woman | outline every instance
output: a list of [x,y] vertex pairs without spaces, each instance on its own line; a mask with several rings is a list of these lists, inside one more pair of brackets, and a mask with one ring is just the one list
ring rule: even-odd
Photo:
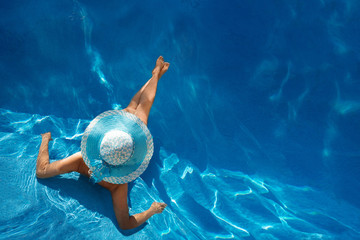
[[157,86],[159,80],[168,69],[170,64],[164,61],[161,55],[157,60],[150,79],[135,95],[128,106],[121,111],[109,111],[101,114],[91,122],[86,130],[82,139],[81,152],[76,153],[67,158],[50,163],[49,159],[48,144],[51,139],[51,132],[42,134],[42,139],[37,160],[36,169],[36,176],[39,178],[48,178],[62,174],[75,171],[92,179],[92,180],[110,191],[112,198],[115,214],[119,225],[121,229],[130,229],[138,227],[155,214],[161,213],[167,205],[165,203],[153,202],[150,208],[144,212],[129,216],[129,211],[127,202],[128,182],[133,180],[137,177],[145,170],[153,152],[152,137],[146,126],[147,126],[148,116],[156,94]]

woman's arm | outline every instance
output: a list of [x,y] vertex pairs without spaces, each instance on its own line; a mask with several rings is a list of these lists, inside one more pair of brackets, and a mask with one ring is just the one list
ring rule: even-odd
[[125,230],[126,229],[130,229],[138,227],[146,221],[152,216],[157,213],[161,213],[167,205],[164,203],[153,202],[153,203],[149,209],[141,213],[136,214],[129,217],[129,211],[127,201],[127,196],[128,186],[127,184],[119,185],[119,186],[111,192],[113,201],[113,205],[116,217],[120,228]]

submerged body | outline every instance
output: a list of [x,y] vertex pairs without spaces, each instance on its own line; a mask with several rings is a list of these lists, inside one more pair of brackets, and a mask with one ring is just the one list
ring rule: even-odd
[[[149,209],[141,213],[130,216],[127,200],[128,184],[114,184],[104,181],[97,183],[111,192],[114,211],[120,228],[125,229],[131,229],[139,226],[155,214],[160,213],[164,210],[167,205],[165,203],[153,202]],[[48,144],[51,139],[51,133],[49,132],[42,135],[42,139],[37,160],[36,171],[36,176],[39,178],[48,178],[62,174],[75,171],[85,176],[90,177],[89,168],[85,163],[81,152],[76,153],[64,159],[50,163],[49,160]],[[152,72],[152,76],[144,86],[135,94],[127,108],[121,110],[133,114],[141,120],[146,126],[147,124],[149,114],[156,95],[157,85],[159,80],[168,69],[169,63],[164,62],[163,56],[157,59],[155,68]]]

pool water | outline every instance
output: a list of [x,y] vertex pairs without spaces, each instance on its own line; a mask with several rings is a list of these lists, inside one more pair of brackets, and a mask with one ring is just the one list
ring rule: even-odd
[[[0,180],[2,188],[0,196],[0,239],[283,239],[360,239],[360,90],[360,26],[360,7],[358,1],[227,1],[221,5],[219,1],[186,0],[165,2],[157,1],[20,1],[0,2]],[[36,159],[41,140],[40,133],[51,131],[54,140],[49,144],[51,160],[60,159],[79,151],[82,133],[93,118],[105,110],[125,108],[132,97],[149,78],[156,59],[160,54],[172,64],[159,83],[157,94],[150,116],[148,126],[154,138],[155,151],[149,166],[142,176],[129,185],[129,205],[131,215],[145,210],[155,201],[167,202],[168,206],[162,214],[155,215],[139,228],[127,231],[118,229],[109,192],[74,172],[49,179],[35,179]]]

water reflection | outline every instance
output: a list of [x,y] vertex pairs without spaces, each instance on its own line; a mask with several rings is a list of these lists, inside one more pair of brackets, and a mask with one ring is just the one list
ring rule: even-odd
[[[135,181],[129,194],[131,204],[130,213],[147,210],[152,201],[165,201],[159,196],[168,197],[168,207],[164,213],[151,218],[143,229],[132,235],[132,239],[136,239],[145,234],[158,239],[180,238],[189,239],[231,239],[240,237],[249,238],[292,238],[331,239],[345,237],[360,237],[360,225],[355,216],[360,214],[359,210],[345,203],[330,197],[325,197],[324,193],[310,187],[298,187],[282,183],[274,179],[262,178],[256,175],[251,176],[241,172],[213,168],[209,165],[205,171],[201,171],[189,161],[161,148],[159,154],[161,164],[159,168],[160,176],[154,178],[150,186],[140,178]],[[74,233],[79,234],[81,228],[91,229],[94,223],[96,231],[86,231],[88,235],[102,237],[109,233],[114,236],[121,234],[116,228],[112,214],[111,200],[104,190],[88,183],[86,179],[82,180],[75,172],[56,178],[42,181],[36,180],[34,171],[38,146],[40,142],[39,129],[47,128],[54,133],[54,140],[50,145],[50,156],[57,159],[68,155],[78,150],[82,133],[89,121],[16,113],[0,108],[1,123],[0,135],[2,152],[0,154],[5,171],[0,172],[0,179],[7,179],[10,175],[12,180],[6,182],[11,186],[16,183],[17,188],[5,187],[2,195],[2,213],[6,205],[16,209],[17,215],[1,216],[1,224],[0,231],[5,232],[7,237],[20,237],[24,235],[40,234],[41,229],[49,225],[49,220],[63,223],[55,230],[50,223],[50,228],[54,235],[61,232],[61,236],[68,236],[69,231],[65,231],[70,225]],[[14,227],[20,220],[20,216],[22,224],[27,223],[27,227],[20,230]],[[68,185],[61,184],[67,179],[75,182]],[[21,199],[16,192],[20,185],[22,190]],[[99,229],[99,226],[106,226],[106,231]],[[16,207],[12,204],[17,201]]]

